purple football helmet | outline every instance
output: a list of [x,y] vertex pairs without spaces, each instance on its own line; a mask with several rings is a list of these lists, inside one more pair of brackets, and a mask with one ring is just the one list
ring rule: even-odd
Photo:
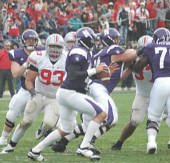
[[107,29],[102,32],[100,36],[101,41],[104,46],[110,46],[114,44],[119,44],[119,40],[120,34],[117,29],[113,28],[109,28],[109,30],[107,30]]
[[[37,32],[31,29],[28,29],[24,31],[22,35],[22,41],[23,45],[26,49],[31,51],[35,50],[36,46],[37,48],[38,42],[38,34],[36,33]],[[32,40],[28,41],[27,41],[30,37]]]
[[95,43],[96,36],[94,32],[91,28],[87,27],[82,27],[84,28],[81,28],[77,31],[76,36],[76,42],[77,44],[82,46],[89,50],[91,50],[93,47]]
[[159,28],[154,31],[153,37],[153,41],[154,43],[165,42],[170,40],[170,31],[166,28],[162,28],[164,27],[160,28]]

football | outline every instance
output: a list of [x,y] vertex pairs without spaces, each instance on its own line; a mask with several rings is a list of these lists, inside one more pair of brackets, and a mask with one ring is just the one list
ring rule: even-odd
[[103,71],[97,74],[98,80],[99,78],[102,82],[106,83],[110,81],[111,76],[111,72],[108,66],[108,71],[106,72],[107,71]]

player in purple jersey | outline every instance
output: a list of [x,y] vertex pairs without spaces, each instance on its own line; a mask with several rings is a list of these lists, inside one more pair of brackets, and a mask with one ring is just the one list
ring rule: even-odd
[[[29,63],[28,71],[26,76],[25,85],[27,89],[31,95],[31,99],[27,101],[22,119],[17,126],[11,139],[9,144],[3,149],[1,153],[5,154],[9,152],[13,152],[20,140],[24,135],[27,130],[36,119],[40,112],[44,111],[44,116],[42,129],[44,132],[55,127],[59,117],[59,105],[56,99],[56,93],[63,80],[65,69],[65,63],[66,57],[62,53],[64,46],[64,40],[62,36],[58,34],[53,34],[47,37],[46,43],[46,47],[45,45],[46,50],[39,51],[35,51],[30,54],[28,59]],[[35,81],[35,87],[33,86]]]
[[66,63],[66,75],[64,80],[60,88],[58,89],[56,97],[60,105],[60,111],[59,128],[52,132],[42,141],[28,152],[28,157],[34,160],[40,161],[44,160],[43,156],[40,153],[45,147],[51,144],[55,141],[60,139],[73,131],[75,127],[76,117],[75,111],[77,111],[89,115],[89,120],[90,122],[87,129],[86,133],[82,142],[77,150],[77,154],[78,154],[91,159],[100,159],[100,156],[94,154],[94,153],[90,148],[90,142],[95,132],[103,121],[107,115],[104,111],[103,107],[98,103],[93,100],[90,96],[86,95],[87,78],[92,76],[100,72],[104,71],[108,71],[108,67],[103,63],[99,64],[96,68],[91,68],[91,60],[92,58],[91,51],[94,45],[95,39],[95,35],[92,29],[87,27],[85,27],[78,30],[76,34],[76,42],[77,46],[73,47],[69,52],[67,56]]
[[153,38],[153,43],[143,48],[143,50],[142,50],[144,54],[140,59],[133,67],[134,71],[138,72],[148,64],[150,65],[152,73],[153,81],[153,86],[151,90],[150,96],[150,100],[148,110],[147,131],[148,140],[147,147],[147,153],[151,154],[155,154],[157,151],[157,145],[156,140],[157,134],[159,130],[162,114],[164,112],[165,104],[167,107],[169,113],[170,109],[170,90],[170,54],[169,56],[170,50],[170,32],[168,29],[164,28],[158,28],[158,29],[154,31]]
[[[93,99],[97,102],[101,104],[105,110],[103,110],[107,113],[107,117],[105,119],[104,123],[101,124],[99,128],[94,135],[91,142],[90,147],[96,154],[100,154],[100,150],[99,152],[93,145],[94,141],[100,136],[110,129],[111,127],[116,125],[118,118],[117,108],[110,94],[116,86],[118,83],[120,79],[122,67],[122,62],[118,62],[116,67],[114,68],[118,69],[113,73],[109,82],[105,83],[100,80],[96,77],[92,77],[94,78],[89,83],[89,92]],[[101,33],[101,41],[104,47],[103,49],[94,56],[94,65],[98,65],[99,63],[104,62],[108,67],[112,62],[112,56],[117,55],[124,55],[124,56],[124,61],[128,61],[130,59],[134,59],[129,57],[130,56],[124,54],[124,49],[120,46],[119,45],[119,38],[120,34],[119,33],[116,29],[112,28],[108,29],[110,30],[106,30]],[[58,152],[62,152],[66,149],[66,145],[73,139],[79,136],[84,134],[88,125],[89,120],[88,122],[89,117],[88,116],[83,114],[82,119],[83,123],[82,124],[77,126],[71,134],[62,138],[62,140],[52,147],[53,150]],[[131,56],[132,57],[136,58],[136,53],[134,56],[130,54]]]
[[28,64],[27,58],[31,53],[33,51],[37,48],[38,42],[38,35],[34,30],[30,29],[29,29],[22,33],[22,40],[23,48],[18,49],[14,50],[14,49],[9,52],[9,58],[12,62],[11,67],[11,71],[14,78],[18,78],[21,77],[21,87],[18,93],[13,96],[9,104],[9,109],[6,115],[6,120],[3,129],[2,134],[0,138],[0,145],[5,145],[7,144],[7,140],[14,126],[17,119],[24,110],[25,108],[26,103],[30,98],[31,97],[29,92],[25,89],[25,77],[26,71]]

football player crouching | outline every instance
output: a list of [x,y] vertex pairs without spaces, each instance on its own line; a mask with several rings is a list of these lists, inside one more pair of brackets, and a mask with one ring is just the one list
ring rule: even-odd
[[[66,59],[64,55],[62,55],[62,51],[64,47],[64,40],[61,35],[57,34],[52,34],[47,38],[46,43],[46,50],[42,51],[34,51],[29,57],[29,69],[27,73],[25,84],[27,89],[31,95],[31,99],[27,103],[25,108],[24,115],[22,119],[16,128],[13,136],[12,137],[10,142],[2,151],[3,154],[14,151],[16,145],[23,136],[26,130],[29,128],[41,111],[44,111],[43,129],[46,130],[53,128],[56,124],[58,120],[58,103],[56,99],[56,93],[58,88],[61,84],[63,80],[65,69],[65,61]],[[14,149],[11,151],[10,149],[11,146]],[[35,82],[35,89],[34,86],[34,80]]]

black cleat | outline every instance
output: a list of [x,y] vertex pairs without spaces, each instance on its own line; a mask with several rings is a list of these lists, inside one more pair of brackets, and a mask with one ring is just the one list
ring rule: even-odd
[[114,144],[113,145],[111,148],[111,151],[117,150],[121,150],[122,146],[122,142],[119,141]]
[[67,143],[68,145],[68,140],[67,139],[63,137],[60,141],[55,143],[56,144],[51,145],[51,149],[55,152],[64,152],[66,149]]

